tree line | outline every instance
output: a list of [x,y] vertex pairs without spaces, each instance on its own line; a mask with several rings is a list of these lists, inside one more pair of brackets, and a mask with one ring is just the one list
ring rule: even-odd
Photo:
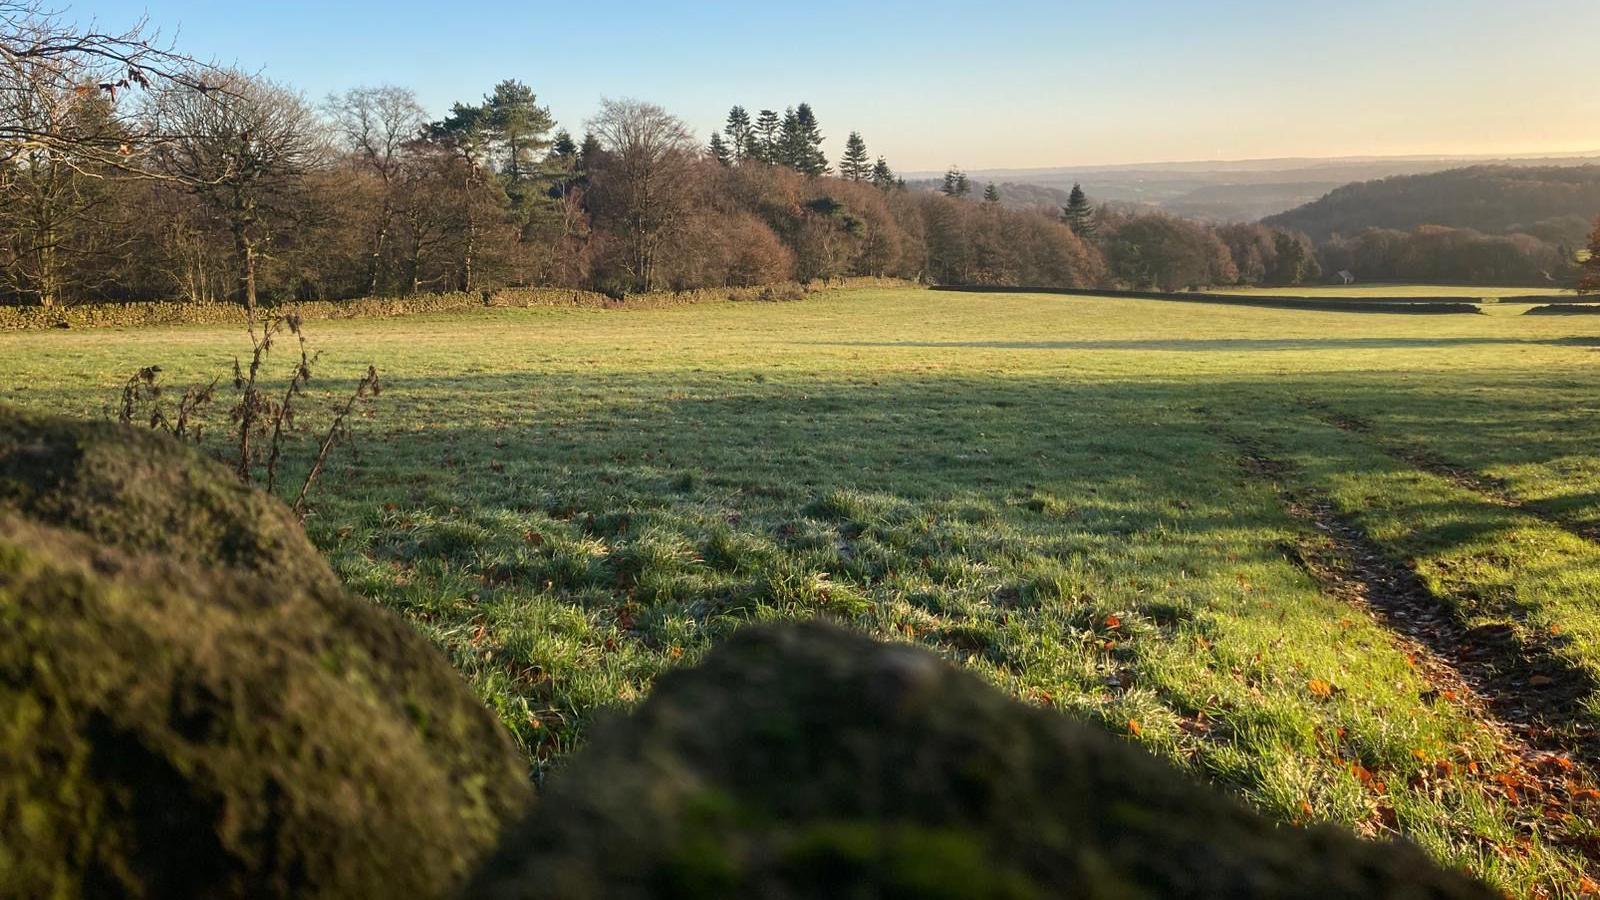
[[242,304],[447,291],[477,292],[526,285],[584,288],[614,295],[875,275],[949,284],[1176,289],[1238,283],[1294,284],[1318,276],[1316,256],[1299,233],[1259,225],[1217,228],[1168,216],[1096,208],[1079,186],[1064,209],[1006,210],[994,184],[975,197],[967,175],[953,169],[940,193],[909,190],[884,157],[872,155],[861,132],[850,131],[837,165],[825,155],[823,125],[808,102],[778,109],[735,106],[704,145],[681,118],[649,102],[606,99],[577,132],[559,126],[530,85],[509,79],[433,118],[410,89],[390,85],[352,88],[314,103],[292,87],[243,71],[206,65],[152,45],[138,28],[120,35],[90,35],[60,24],[32,0],[0,0],[0,215],[0,299],[38,304],[173,298]]

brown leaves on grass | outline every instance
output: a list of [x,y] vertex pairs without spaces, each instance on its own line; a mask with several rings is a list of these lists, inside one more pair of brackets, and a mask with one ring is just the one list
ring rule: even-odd
[[1377,778],[1374,773],[1358,762],[1351,764],[1350,773],[1364,786],[1376,794],[1381,796],[1387,794],[1387,787],[1385,783]]

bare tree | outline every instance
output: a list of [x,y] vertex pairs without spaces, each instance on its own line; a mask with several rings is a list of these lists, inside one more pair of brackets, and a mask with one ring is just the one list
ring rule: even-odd
[[[135,170],[130,158],[141,136],[130,108],[121,101],[130,89],[163,86],[182,86],[201,91],[210,90],[212,69],[159,44],[159,38],[142,19],[122,32],[105,32],[93,26],[80,28],[45,6],[41,0],[0,0],[0,160],[8,160],[32,149],[47,148],[70,158]],[[58,126],[71,120],[69,109],[75,99],[98,93],[111,101],[112,120],[121,139],[108,142],[102,132],[83,132]]]
[[397,237],[408,293],[418,294],[426,287],[433,288],[452,275],[454,270],[436,265],[438,256],[454,255],[450,248],[453,240],[465,240],[465,222],[471,218],[455,185],[455,168],[459,163],[448,151],[426,141],[418,141],[405,156],[396,181],[395,208],[397,219]]
[[586,124],[604,149],[595,181],[594,200],[600,215],[620,234],[625,245],[628,270],[636,290],[649,292],[656,283],[656,256],[668,236],[691,207],[690,175],[698,147],[686,123],[656,105],[637,101],[605,99],[598,114]]
[[[35,117],[27,124],[64,140],[33,143],[0,163],[0,248],[0,283],[11,293],[49,307],[59,302],[73,282],[72,274],[84,272],[83,261],[121,246],[114,179],[117,172],[94,159],[94,148],[119,140],[108,98],[93,91],[54,97],[48,105],[23,104],[23,109]],[[46,92],[29,99],[46,99]]]
[[152,158],[157,170],[183,183],[226,221],[234,245],[238,298],[253,314],[257,300],[257,268],[260,255],[297,200],[306,175],[324,163],[326,146],[320,121],[298,93],[274,83],[233,71],[219,72],[217,90],[197,91],[178,84],[156,91],[149,106],[149,121],[160,138]]
[[344,149],[357,167],[380,182],[380,207],[373,228],[367,272],[367,294],[378,294],[382,265],[395,215],[396,195],[407,148],[421,133],[425,123],[424,111],[412,90],[391,85],[355,88],[329,98],[326,105]]
[[0,274],[11,293],[50,306],[67,291],[74,263],[123,245],[109,183],[119,176],[147,176],[137,155],[151,137],[139,128],[128,99],[133,89],[180,85],[199,91],[211,70],[160,46],[142,21],[122,33],[77,27],[35,0],[0,0],[0,245]]

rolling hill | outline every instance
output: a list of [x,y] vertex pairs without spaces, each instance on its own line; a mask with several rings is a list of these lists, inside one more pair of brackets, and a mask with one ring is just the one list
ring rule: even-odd
[[1392,177],[1346,185],[1308,204],[1264,220],[1266,224],[1303,231],[1321,243],[1336,234],[1352,235],[1368,228],[1412,229],[1424,224],[1476,230],[1488,234],[1527,233],[1553,243],[1580,244],[1600,210],[1600,165],[1525,167],[1495,165],[1460,168],[1429,174]]
[[[1219,222],[1250,221],[1291,210],[1318,198],[1341,185],[1400,176],[1436,173],[1468,166],[1507,166],[1523,168],[1582,167],[1600,165],[1600,155],[1592,153],[1527,157],[1505,156],[1416,156],[1261,159],[1257,160],[1150,163],[1032,169],[980,169],[967,171],[979,191],[990,181],[1000,186],[1007,206],[1047,205],[1052,199],[1051,192],[1065,192],[1080,181],[1094,201],[1133,207],[1151,207],[1194,218]],[[943,172],[910,172],[905,175],[913,185],[935,190]],[[1036,192],[1023,189],[1030,187],[1048,190]]]

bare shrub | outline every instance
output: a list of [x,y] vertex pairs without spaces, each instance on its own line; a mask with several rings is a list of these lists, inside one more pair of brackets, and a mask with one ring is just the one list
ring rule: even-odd
[[[237,396],[227,412],[232,432],[227,453],[218,448],[216,454],[243,484],[252,484],[262,479],[267,493],[277,493],[281,464],[297,430],[297,409],[313,378],[318,355],[310,350],[300,317],[294,314],[249,320],[248,332],[252,347],[248,362],[235,359],[231,380]],[[221,378],[187,388],[171,413],[163,401],[164,387],[160,382],[161,366],[146,366],[134,373],[122,387],[115,418],[124,425],[142,425],[197,444],[202,443],[202,426],[197,415],[212,404]],[[377,368],[369,366],[350,395],[334,411],[334,419],[318,441],[310,466],[290,505],[297,516],[304,519],[307,501],[334,448],[355,443],[349,420],[359,407],[382,393]],[[297,341],[298,358],[280,394],[267,387],[262,372],[276,343],[286,333]]]

